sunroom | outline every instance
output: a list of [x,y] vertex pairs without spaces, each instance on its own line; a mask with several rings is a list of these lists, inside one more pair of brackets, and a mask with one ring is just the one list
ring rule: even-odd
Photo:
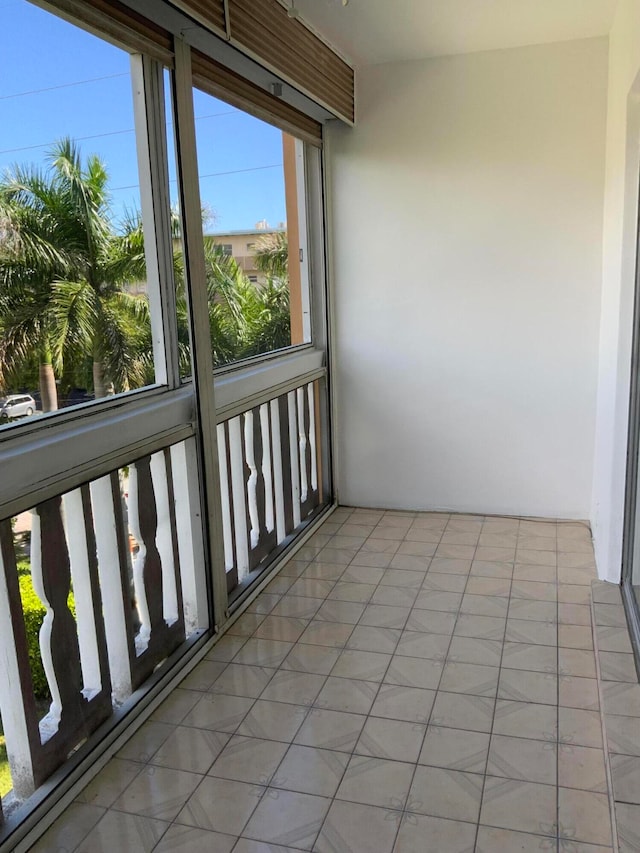
[[640,126],[640,11],[633,0],[563,0],[559,4],[328,0],[13,0],[0,10],[6,36],[0,98],[0,412],[0,718],[0,850],[367,851],[553,851],[640,851],[640,536],[636,536],[640,410],[636,269]]

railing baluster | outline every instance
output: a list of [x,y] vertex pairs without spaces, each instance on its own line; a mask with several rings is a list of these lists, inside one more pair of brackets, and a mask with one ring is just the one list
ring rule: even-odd
[[252,409],[244,414],[244,444],[245,460],[250,472],[246,487],[248,511],[251,526],[249,538],[250,549],[256,549],[260,536],[260,520],[258,508],[257,486],[258,482],[258,473],[254,450],[254,415]]
[[298,422],[298,435],[299,453],[300,475],[301,484],[300,493],[300,504],[306,503],[308,492],[307,461],[307,442],[305,416],[305,411],[304,388],[301,387],[296,390]]
[[227,573],[234,569],[233,532],[231,506],[231,498],[228,466],[226,432],[226,424],[218,424],[217,430],[221,496],[224,552],[225,556],[225,569]]
[[237,569],[238,575],[238,582],[242,581],[249,571],[249,554],[245,496],[246,492],[244,471],[245,465],[241,432],[240,416],[229,420],[229,444],[231,469],[233,515],[234,519]]
[[277,544],[281,543],[286,538],[285,495],[285,488],[283,470],[283,444],[281,435],[280,408],[280,398],[270,401],[271,423],[274,486]]
[[129,582],[127,561],[128,557],[121,504],[120,485],[117,471],[92,482],[89,487],[90,491],[98,560],[98,571],[107,639],[108,658],[114,699],[118,705],[131,695],[133,688],[133,679],[131,665],[130,639],[133,632],[128,588]]
[[293,520],[293,528],[297,528],[301,520],[300,493],[300,471],[299,438],[297,422],[297,393],[293,391],[287,394],[288,404],[289,436],[291,475],[291,488]]
[[267,403],[260,406],[260,422],[263,452],[262,459],[262,472],[264,484],[265,498],[265,512],[264,517],[265,523],[265,527],[268,533],[272,533],[275,527],[272,461],[272,445],[270,427],[269,407]]
[[309,418],[309,442],[311,470],[311,487],[313,492],[317,492],[318,488],[317,446],[316,443],[316,424],[315,401],[315,388],[314,383],[309,383],[307,387]]
[[157,521],[155,539],[159,554],[162,572],[162,606],[164,622],[170,626],[176,623],[180,617],[179,596],[179,589],[175,571],[180,569],[177,563],[177,556],[174,549],[175,543],[172,519],[173,515],[169,494],[172,489],[170,473],[170,462],[167,458],[167,454],[164,450],[152,455],[150,459],[150,468],[154,494],[156,499]]

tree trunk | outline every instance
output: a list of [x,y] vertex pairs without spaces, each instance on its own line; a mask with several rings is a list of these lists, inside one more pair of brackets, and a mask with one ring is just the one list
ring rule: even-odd
[[41,403],[43,412],[50,412],[58,410],[58,400],[56,382],[52,364],[45,362],[39,364],[39,382],[41,398]]
[[94,396],[96,400],[106,396],[106,389],[104,379],[104,370],[102,362],[93,361],[93,374]]

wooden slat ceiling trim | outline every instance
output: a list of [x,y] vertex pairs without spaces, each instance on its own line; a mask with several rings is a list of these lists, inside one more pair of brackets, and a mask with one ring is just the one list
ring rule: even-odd
[[204,91],[277,126],[283,130],[317,146],[322,145],[322,125],[318,122],[278,98],[274,96],[197,50],[192,50],[192,69],[194,84]]
[[217,34],[227,38],[227,31],[225,7],[224,0],[170,0],[171,4]]
[[229,0],[230,29],[231,41],[247,51],[336,114],[351,123],[354,119],[354,72],[346,63],[299,21],[288,16],[285,8],[276,0]]

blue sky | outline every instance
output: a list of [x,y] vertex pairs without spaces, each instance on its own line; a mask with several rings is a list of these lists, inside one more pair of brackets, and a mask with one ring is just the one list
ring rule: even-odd
[[[127,210],[139,209],[138,179],[128,54],[23,0],[0,0],[0,40],[2,59],[0,74],[0,172],[15,163],[44,166],[49,145],[67,135],[77,140],[84,155],[97,153],[107,166],[116,220]],[[286,219],[282,165],[282,147],[280,131],[208,95],[194,91],[201,199],[214,216],[206,227],[210,232],[253,228],[259,220],[266,219],[272,227]],[[174,178],[172,140],[170,136],[170,178]],[[171,183],[172,197],[176,196],[176,183]]]

